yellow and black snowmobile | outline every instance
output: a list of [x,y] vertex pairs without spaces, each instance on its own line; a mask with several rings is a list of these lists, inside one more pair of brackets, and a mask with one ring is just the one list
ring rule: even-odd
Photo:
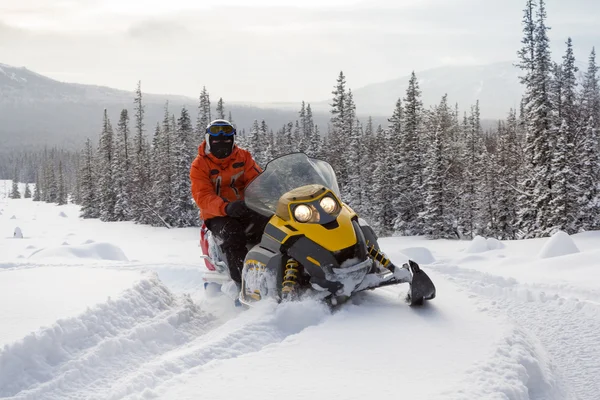
[[250,183],[246,189],[245,198],[246,205],[253,210],[270,218],[260,242],[249,251],[244,261],[239,302],[248,306],[263,299],[272,298],[278,301],[297,298],[308,294],[316,296],[335,304],[360,291],[395,284],[407,283],[411,286],[406,299],[413,305],[420,305],[436,296],[435,287],[426,273],[415,262],[409,261],[401,266],[396,266],[380,251],[375,234],[365,221],[359,218],[353,210],[341,201],[335,173],[327,162],[309,157],[302,153],[293,153],[275,159],[268,163],[263,173]]

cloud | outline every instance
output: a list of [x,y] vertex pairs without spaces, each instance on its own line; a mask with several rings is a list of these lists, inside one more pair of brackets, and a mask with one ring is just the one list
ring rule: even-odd
[[176,37],[180,37],[191,34],[190,32],[184,25],[179,22],[170,20],[147,20],[135,24],[129,27],[126,33],[133,38],[139,39],[162,40],[171,40]]

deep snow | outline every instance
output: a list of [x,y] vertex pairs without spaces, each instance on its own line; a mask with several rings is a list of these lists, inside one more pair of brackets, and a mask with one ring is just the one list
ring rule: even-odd
[[[21,399],[228,399],[234,397],[380,399],[598,399],[600,364],[600,232],[522,241],[498,241],[484,237],[469,241],[430,241],[418,237],[381,239],[381,246],[397,264],[410,257],[421,263],[438,286],[438,297],[423,309],[409,308],[404,301],[405,287],[384,288],[361,294],[334,311],[313,300],[278,305],[268,302],[246,312],[236,308],[226,297],[206,298],[202,288],[202,270],[197,229],[169,229],[79,219],[76,205],[59,206],[5,198],[10,182],[0,183],[0,398]],[[16,226],[22,230],[23,238],[13,238]]]

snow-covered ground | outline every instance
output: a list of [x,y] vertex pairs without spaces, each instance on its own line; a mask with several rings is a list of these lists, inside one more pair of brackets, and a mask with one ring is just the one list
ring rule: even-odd
[[[356,296],[353,301],[333,311],[313,300],[276,305],[268,302],[245,312],[224,298],[204,298],[197,229],[169,229],[79,219],[76,205],[59,206],[5,198],[11,182],[0,181],[0,399],[230,399],[236,397],[255,397],[263,399],[366,399],[567,399],[596,400],[600,396],[600,232],[522,241],[498,241],[480,238],[470,241],[431,241],[420,238],[383,238],[381,244],[394,261],[402,262],[408,255],[422,264],[438,287],[438,298],[423,308],[409,308],[403,300],[406,287],[384,288]],[[14,238],[17,226],[24,238]]]

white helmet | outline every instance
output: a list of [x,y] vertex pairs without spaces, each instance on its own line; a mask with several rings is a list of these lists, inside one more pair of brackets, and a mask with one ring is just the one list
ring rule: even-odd
[[229,121],[222,119],[218,119],[211,122],[207,125],[205,137],[206,147],[206,152],[212,154],[218,158],[226,158],[232,153],[235,140],[236,131],[234,126]]

